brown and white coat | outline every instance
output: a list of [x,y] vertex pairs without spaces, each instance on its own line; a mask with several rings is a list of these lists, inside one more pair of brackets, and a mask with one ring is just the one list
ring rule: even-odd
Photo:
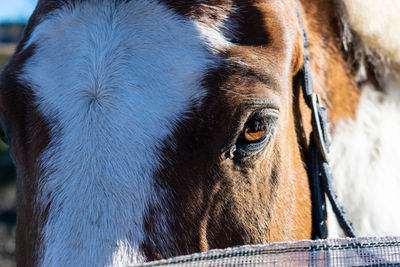
[[[307,174],[303,163],[310,127],[310,115],[302,100],[297,75],[302,63],[302,39],[294,0],[244,1],[201,1],[145,0],[117,1],[95,0],[53,0],[39,2],[17,51],[2,73],[0,88],[0,112],[11,142],[13,158],[17,167],[18,207],[17,260],[20,266],[98,266],[127,264],[235,245],[311,238],[311,207]],[[302,1],[302,12],[310,39],[316,89],[331,109],[330,117],[335,127],[341,118],[354,118],[361,91],[352,76],[353,66],[346,61],[346,55],[341,46],[337,14],[333,2]],[[266,136],[263,142],[249,144],[243,141],[244,128],[262,127]]]

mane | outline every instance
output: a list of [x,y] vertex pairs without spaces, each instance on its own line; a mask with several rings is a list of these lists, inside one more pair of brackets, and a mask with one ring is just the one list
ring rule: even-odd
[[345,49],[351,53],[353,62],[356,67],[356,77],[358,82],[366,81],[368,70],[371,66],[377,77],[380,82],[384,82],[389,76],[393,76],[400,80],[400,18],[398,14],[400,10],[400,1],[396,0],[375,1],[373,0],[334,0],[337,6],[342,26],[342,39]]

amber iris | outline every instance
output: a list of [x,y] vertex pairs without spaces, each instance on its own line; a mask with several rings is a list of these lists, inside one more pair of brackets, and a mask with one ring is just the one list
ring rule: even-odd
[[244,133],[244,137],[247,141],[252,142],[260,141],[261,140],[266,136],[267,132],[267,130],[263,130],[254,132],[252,132],[250,128],[246,128]]

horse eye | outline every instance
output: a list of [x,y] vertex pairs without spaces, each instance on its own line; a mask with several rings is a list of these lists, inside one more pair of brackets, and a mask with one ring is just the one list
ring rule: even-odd
[[237,139],[234,147],[234,151],[231,151],[231,155],[230,158],[243,159],[256,154],[264,148],[268,142],[273,132],[274,126],[277,118],[276,114],[270,115],[272,114],[257,113],[252,116],[246,123],[242,131]]
[[264,117],[259,115],[260,114],[256,114],[247,121],[241,134],[238,140],[238,144],[242,144],[244,145],[248,144],[252,144],[264,141],[264,140],[270,132],[271,128],[271,124],[270,119]]
[[249,141],[250,142],[256,142],[261,140],[266,136],[267,132],[266,128],[265,130],[254,131],[250,128],[246,128],[244,132],[244,136],[245,140]]

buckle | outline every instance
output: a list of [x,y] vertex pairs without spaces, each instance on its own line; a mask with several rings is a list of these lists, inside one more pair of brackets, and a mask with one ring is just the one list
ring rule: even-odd
[[313,135],[321,156],[324,161],[328,164],[328,150],[329,140],[325,140],[329,135],[329,131],[326,119],[322,117],[321,110],[325,108],[321,104],[319,95],[315,93],[310,94],[313,123]]

